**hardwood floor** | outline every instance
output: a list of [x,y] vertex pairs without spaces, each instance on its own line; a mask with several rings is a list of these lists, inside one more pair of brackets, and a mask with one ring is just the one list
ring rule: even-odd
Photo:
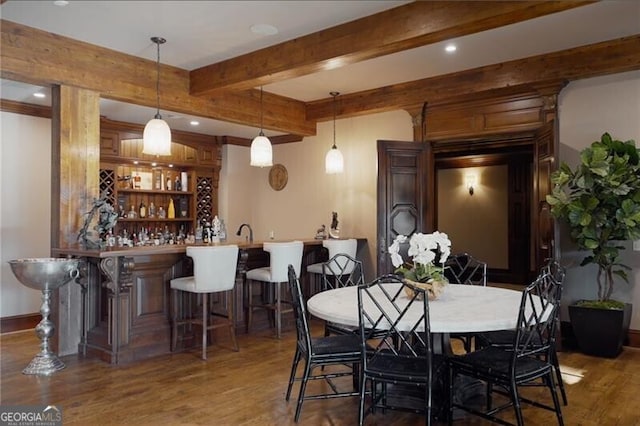
[[[289,327],[279,342],[267,331],[238,336],[240,352],[232,352],[229,337],[222,334],[209,349],[207,361],[202,361],[198,350],[162,356],[146,361],[124,366],[111,366],[101,361],[73,356],[64,357],[67,368],[49,377],[28,376],[20,373],[38,351],[39,342],[33,331],[0,335],[1,365],[0,404],[4,406],[46,404],[62,408],[64,425],[293,425],[297,385],[288,404],[284,399],[295,342],[295,332]],[[605,359],[565,352],[559,354],[570,404],[562,409],[566,425],[629,426],[640,425],[640,349],[626,348],[617,359]],[[299,425],[357,425],[357,398],[342,398],[329,400],[305,401]],[[367,417],[366,425],[424,425],[424,418],[413,414],[389,411]],[[528,425],[556,425],[553,413],[525,405],[523,412]],[[455,425],[483,425],[489,423],[482,420],[465,418],[455,421]],[[314,322],[314,335],[322,334],[321,324]],[[312,392],[322,383],[315,383],[307,389]],[[514,419],[509,411],[504,418]],[[545,392],[540,398],[549,398]]]

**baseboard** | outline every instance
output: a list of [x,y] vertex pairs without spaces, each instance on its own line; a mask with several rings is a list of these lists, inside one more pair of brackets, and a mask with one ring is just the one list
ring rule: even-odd
[[35,328],[42,318],[41,313],[33,313],[31,314],[26,314],[0,318],[0,333],[7,333],[26,330]]
[[[563,321],[561,324],[561,342],[560,347],[564,350],[577,350],[577,344],[572,330],[571,323],[567,321]],[[632,347],[636,348],[640,348],[640,330],[636,330],[630,329],[624,342],[624,346]]]

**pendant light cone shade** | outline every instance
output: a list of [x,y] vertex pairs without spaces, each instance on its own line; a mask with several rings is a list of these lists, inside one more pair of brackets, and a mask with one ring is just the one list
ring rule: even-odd
[[171,155],[171,131],[167,123],[161,117],[159,109],[159,92],[160,70],[160,45],[166,42],[165,38],[157,37],[150,38],[157,46],[157,80],[156,84],[157,104],[157,112],[154,118],[149,121],[146,125],[143,132],[143,154],[161,156],[167,156]]
[[336,174],[343,173],[344,169],[344,158],[341,152],[337,147],[336,142],[336,98],[339,94],[339,92],[330,92],[331,96],[333,96],[333,108],[334,112],[333,123],[333,144],[331,148],[326,155],[325,160],[325,172],[328,174]]
[[273,165],[273,161],[272,146],[270,141],[264,134],[262,129],[263,125],[263,90],[261,86],[260,93],[261,115],[261,127],[259,135],[253,139],[250,150],[250,165],[258,167],[269,167]]

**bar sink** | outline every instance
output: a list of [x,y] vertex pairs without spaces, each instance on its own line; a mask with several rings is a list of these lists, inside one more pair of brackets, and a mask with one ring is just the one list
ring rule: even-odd
[[8,261],[13,273],[22,284],[28,287],[42,292],[42,304],[40,310],[43,319],[34,329],[41,342],[40,346],[41,350],[22,372],[29,375],[50,375],[64,368],[64,363],[49,348],[49,339],[54,335],[55,325],[48,317],[50,313],[50,304],[51,292],[79,276],[78,259],[51,258],[26,258]]

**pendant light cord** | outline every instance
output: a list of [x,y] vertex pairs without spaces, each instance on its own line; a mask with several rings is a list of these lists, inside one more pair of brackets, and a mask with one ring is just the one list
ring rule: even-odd
[[151,39],[157,46],[157,62],[156,67],[157,75],[156,84],[157,106],[157,112],[155,116],[156,119],[162,119],[159,109],[160,103],[160,93],[159,95],[160,87],[160,45],[165,43],[167,41],[161,37],[152,37]]
[[263,127],[263,86],[261,86],[260,89],[260,129],[259,136],[264,136]]
[[337,149],[336,142],[336,98],[339,94],[339,92],[329,92],[331,93],[329,94],[333,96],[333,144],[332,149]]

